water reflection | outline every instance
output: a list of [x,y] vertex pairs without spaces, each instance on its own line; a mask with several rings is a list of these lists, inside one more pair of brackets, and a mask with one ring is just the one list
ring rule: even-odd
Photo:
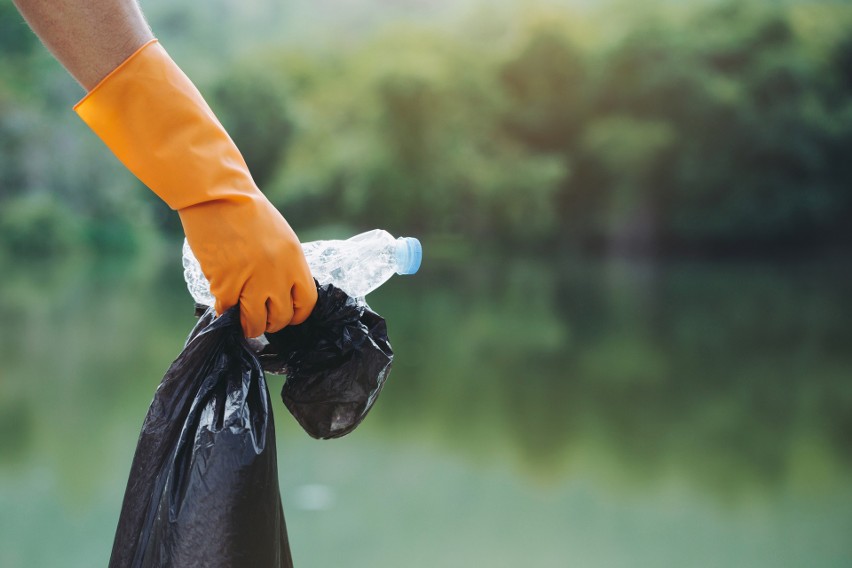
[[[564,566],[567,557],[579,565],[684,565],[690,546],[670,547],[673,533],[712,552],[710,565],[779,566],[773,551],[787,543],[815,565],[844,565],[852,488],[852,414],[850,297],[852,267],[838,263],[645,263],[492,258],[478,255],[450,262],[427,258],[418,277],[393,279],[369,300],[387,319],[398,362],[373,412],[353,436],[330,444],[308,440],[276,404],[282,489],[298,566],[329,566],[344,553],[364,566],[453,564],[437,559],[426,530],[459,565]],[[122,263],[82,258],[0,265],[0,480],[0,566],[95,566],[106,561],[139,427],[155,388],[193,323],[192,306],[183,287],[176,247],[166,256],[154,254]],[[495,545],[494,533],[518,534]],[[389,535],[375,547],[376,533]],[[750,539],[762,539],[750,553]]]
[[417,429],[482,460],[512,452],[519,466],[544,481],[561,479],[572,470],[591,472],[620,484],[641,486],[673,474],[721,498],[772,490],[788,483],[815,484],[829,492],[836,483],[849,484],[852,425],[852,362],[849,288],[852,280],[849,268],[832,264],[691,263],[567,262],[555,268],[546,261],[480,259],[461,272],[454,264],[434,269],[426,278],[394,283],[373,305],[389,317],[403,384],[388,387],[379,417],[395,435]]
[[[373,423],[385,435],[408,437],[413,429],[475,459],[488,460],[511,454],[521,469],[543,481],[560,479],[573,468],[599,470],[621,483],[641,483],[675,472],[709,490],[727,494],[773,486],[818,475],[842,482],[852,459],[852,385],[848,380],[852,364],[849,290],[852,272],[835,264],[787,265],[685,263],[656,265],[621,262],[565,262],[556,268],[544,261],[480,259],[464,264],[449,263],[427,266],[419,277],[392,281],[370,301],[388,319],[398,363]],[[74,260],[2,271],[9,276],[0,282],[1,358],[5,362],[0,383],[0,438],[3,465],[23,460],[36,442],[36,433],[50,423],[90,439],[83,450],[98,455],[98,426],[110,408],[144,407],[165,366],[175,354],[192,320],[178,273],[160,259],[121,264]],[[72,469],[80,460],[61,460]],[[56,450],[81,452],[59,444]]]
[[112,457],[108,449],[117,442],[129,446],[121,455],[129,455],[138,432],[139,418],[133,420],[137,432],[115,430],[114,425],[126,427],[125,416],[142,417],[155,387],[192,322],[192,314],[176,293],[175,281],[163,283],[166,272],[159,257],[120,262],[85,258],[56,259],[0,269],[4,276],[0,285],[0,401],[0,468],[37,462],[56,474],[68,498],[85,500],[97,491],[104,477],[113,474],[101,457]]

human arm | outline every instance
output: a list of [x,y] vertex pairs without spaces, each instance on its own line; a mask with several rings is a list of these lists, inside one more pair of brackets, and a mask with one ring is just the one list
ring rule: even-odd
[[296,235],[256,186],[241,155],[196,88],[155,40],[134,0],[14,0],[24,16],[48,48],[90,93],[74,108],[81,117],[131,171],[180,215],[184,230],[217,299],[216,310],[220,313],[239,302],[244,333],[252,337],[306,320],[316,301],[316,289]]
[[13,0],[18,9],[32,29],[54,56],[83,87],[88,91],[145,43],[154,37],[135,0]]

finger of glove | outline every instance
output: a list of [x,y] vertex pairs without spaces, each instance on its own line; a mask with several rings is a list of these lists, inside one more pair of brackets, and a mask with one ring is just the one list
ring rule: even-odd
[[283,298],[271,297],[266,301],[267,315],[267,319],[265,332],[276,332],[282,329],[291,323],[294,313],[292,302],[290,296],[288,295]]
[[219,316],[239,302],[239,296],[226,293],[222,291],[217,291],[213,293],[216,300],[214,307],[217,314]]
[[292,303],[294,311],[290,324],[295,325],[304,322],[311,314],[317,301],[317,289],[313,279],[306,283],[296,283],[291,290]]
[[267,317],[266,298],[259,294],[253,294],[248,291],[244,291],[240,298],[240,319],[243,330],[246,337],[252,338],[261,336],[267,328]]
[[210,283],[211,292],[215,299],[215,308],[217,315],[221,316],[226,311],[239,303],[241,295],[241,291],[244,287],[244,282],[235,278],[229,279],[224,279],[214,274],[212,278],[206,271],[205,273]]

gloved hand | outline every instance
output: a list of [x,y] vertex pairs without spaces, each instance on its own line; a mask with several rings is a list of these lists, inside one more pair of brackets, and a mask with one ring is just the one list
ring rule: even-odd
[[247,336],[254,337],[305,321],[316,303],[317,291],[297,237],[286,221],[257,188],[240,153],[199,92],[155,39],[144,45],[105,78],[74,107],[78,114],[134,174],[179,214],[188,241],[210,283],[219,315],[239,301],[243,330]]

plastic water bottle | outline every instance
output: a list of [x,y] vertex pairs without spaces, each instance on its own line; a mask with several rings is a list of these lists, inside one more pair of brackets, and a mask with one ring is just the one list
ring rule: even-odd
[[[422,256],[422,246],[416,238],[408,237],[395,238],[386,231],[377,229],[360,234],[345,240],[325,240],[303,243],[302,248],[312,273],[320,284],[330,283],[341,289],[354,298],[362,298],[385,282],[394,274],[415,274],[419,268]],[[206,278],[186,239],[183,245],[183,257],[184,275],[189,291],[196,303],[208,306],[214,305],[215,301]]]

